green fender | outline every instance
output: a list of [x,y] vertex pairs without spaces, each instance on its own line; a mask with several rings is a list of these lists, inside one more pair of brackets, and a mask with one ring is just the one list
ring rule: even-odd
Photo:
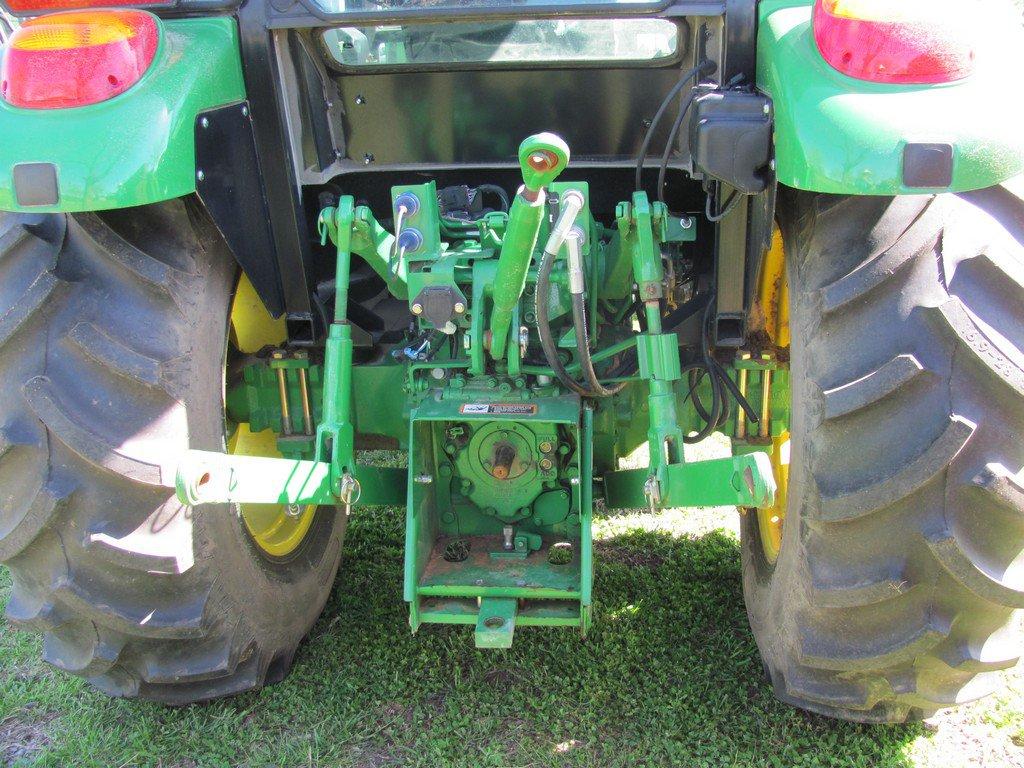
[[[195,191],[196,178],[194,128],[198,113],[245,99],[236,21],[227,17],[172,20],[160,21],[161,39],[154,62],[138,83],[122,94],[107,101],[83,107],[52,110],[21,109],[0,101],[0,123],[3,127],[3,139],[0,143],[0,210],[41,212],[98,210],[134,206],[178,197]],[[57,167],[59,202],[54,206],[18,206],[11,171],[20,163],[53,163]]]
[[[974,76],[955,83],[929,86],[899,86],[875,84],[851,78],[833,69],[821,56],[812,33],[812,0],[764,0],[760,1],[756,83],[774,99],[776,171],[780,183],[803,190],[843,194],[884,195],[983,189],[1024,172],[1024,119],[1014,81],[1020,66],[1014,59],[1019,52],[990,40]],[[903,150],[908,142],[940,143],[953,145],[953,182],[949,187],[933,189],[910,188],[903,184]]]

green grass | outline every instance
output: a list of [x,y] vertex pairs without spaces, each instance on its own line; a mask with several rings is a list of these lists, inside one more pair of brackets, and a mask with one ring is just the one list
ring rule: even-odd
[[[919,725],[883,727],[852,725],[810,715],[777,703],[764,679],[742,602],[735,510],[718,510],[604,517],[597,522],[596,622],[586,641],[567,630],[524,629],[510,651],[475,651],[470,628],[427,627],[411,637],[400,589],[403,518],[398,510],[358,511],[351,521],[344,562],[333,593],[285,683],[233,699],[176,709],[106,697],[39,662],[40,641],[0,623],[0,764],[64,765],[429,766],[936,766],[1024,764],[1024,681],[1015,677],[1007,694]],[[0,604],[9,598],[10,576],[0,569]]]

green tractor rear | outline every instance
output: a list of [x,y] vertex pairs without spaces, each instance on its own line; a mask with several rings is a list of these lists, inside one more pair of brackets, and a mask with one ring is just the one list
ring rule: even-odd
[[[807,709],[859,721],[907,720],[983,694],[1019,656],[1018,609],[1024,607],[1024,446],[1024,200],[1004,184],[1024,170],[1020,111],[1007,97],[1013,50],[989,26],[977,40],[954,3],[913,3],[898,12],[862,0],[511,4],[166,3],[148,9],[47,14],[44,1],[19,0],[9,8],[23,18],[4,47],[0,97],[0,355],[0,557],[15,577],[7,618],[44,634],[44,658],[112,694],[186,704],[280,681],[335,582],[348,516],[372,504],[405,508],[404,595],[414,633],[432,624],[465,624],[481,650],[529,642],[530,626],[567,627],[584,636],[594,623],[592,518],[597,509],[736,506],[741,512],[744,591],[752,629],[778,697]],[[731,456],[688,462],[685,448],[718,432],[730,437]],[[377,448],[405,453],[403,469],[369,460]]]

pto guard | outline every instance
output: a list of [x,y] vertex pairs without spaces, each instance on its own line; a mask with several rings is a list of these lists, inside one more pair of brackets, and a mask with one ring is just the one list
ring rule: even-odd
[[[995,185],[1024,172],[1024,136],[1020,129],[1024,114],[1020,99],[1016,98],[1018,61],[995,61],[1002,47],[988,41],[974,76],[948,84],[923,86],[886,85],[858,80],[839,73],[824,60],[817,47],[812,26],[812,3],[789,0],[766,0],[759,5],[757,85],[773,98],[775,114],[776,174],[780,183],[803,190],[837,194],[888,195],[970,191]],[[953,148],[952,181],[948,186],[926,187],[905,184],[904,151],[910,144],[947,145]],[[1009,55],[1016,55],[1020,47],[1005,46]]]
[[[4,138],[0,145],[0,210],[31,212],[77,212],[136,206],[191,194],[196,189],[195,120],[200,112],[245,100],[236,21],[228,17],[167,20],[160,22],[161,41],[153,63],[135,86],[112,99],[87,106],[54,110],[18,108],[0,100],[0,122],[4,127]],[[14,184],[16,166],[52,166],[56,173],[58,198],[55,204],[21,205]]]

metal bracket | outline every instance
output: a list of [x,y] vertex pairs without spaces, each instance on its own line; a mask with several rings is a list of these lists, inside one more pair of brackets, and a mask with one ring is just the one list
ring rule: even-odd
[[480,648],[508,648],[512,646],[516,620],[518,600],[514,598],[492,598],[488,597],[481,600],[475,632],[475,647]]

